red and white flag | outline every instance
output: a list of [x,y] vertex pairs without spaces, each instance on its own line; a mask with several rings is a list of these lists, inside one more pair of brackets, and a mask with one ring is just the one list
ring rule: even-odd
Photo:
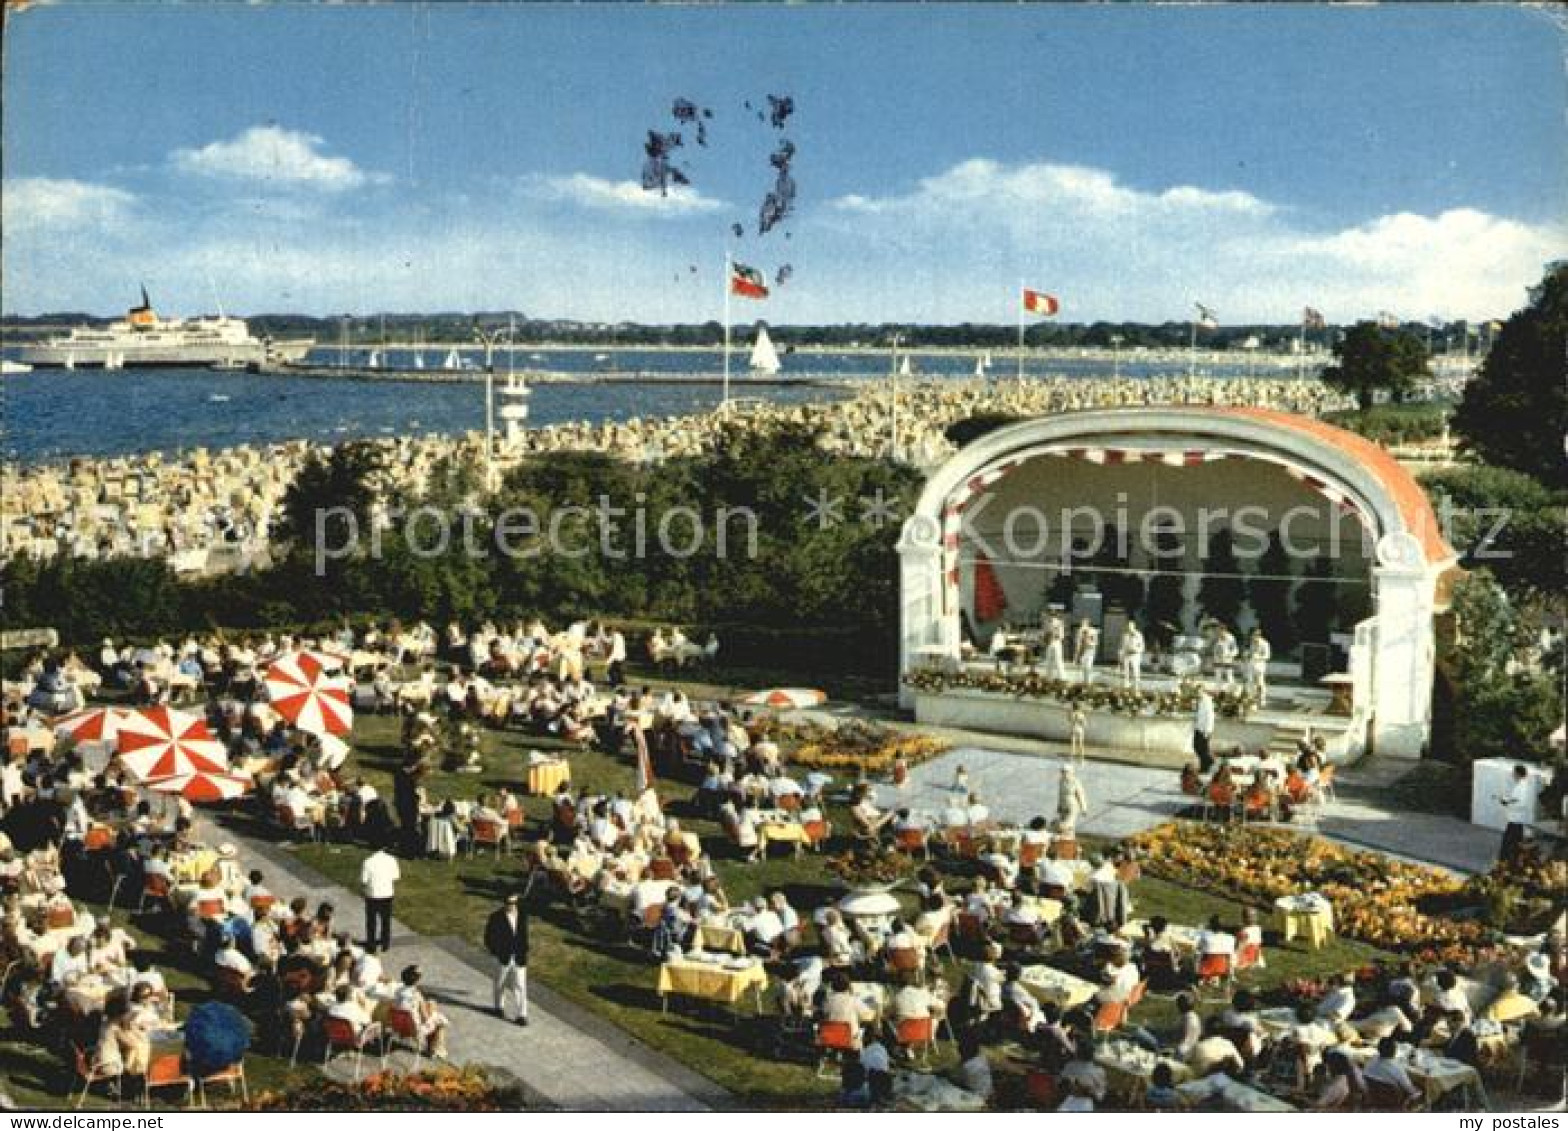
[[1026,288],[1023,291],[1023,307],[1025,311],[1040,316],[1048,317],[1056,315],[1060,309],[1060,301],[1056,296],[1046,293]]
[[747,298],[760,300],[768,297],[770,292],[762,273],[756,269],[736,262],[731,264],[729,286],[732,294]]

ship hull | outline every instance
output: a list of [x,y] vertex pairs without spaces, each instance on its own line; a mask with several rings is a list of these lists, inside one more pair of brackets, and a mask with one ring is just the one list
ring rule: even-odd
[[22,347],[18,352],[20,362],[37,367],[113,368],[156,367],[181,367],[204,368],[216,365],[244,367],[270,361],[287,361],[303,357],[310,347],[311,342],[265,344],[259,341],[251,343],[186,345],[164,344],[133,345],[72,345],[45,343]]

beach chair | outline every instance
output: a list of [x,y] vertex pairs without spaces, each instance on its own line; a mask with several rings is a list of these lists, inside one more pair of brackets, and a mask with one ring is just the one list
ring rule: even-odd
[[410,1073],[418,1073],[424,1058],[424,1042],[419,1033],[416,1017],[408,1010],[393,1006],[386,1015],[386,1038],[383,1050],[384,1054],[398,1047],[406,1048],[414,1054],[414,1063]]
[[826,1068],[833,1059],[856,1053],[860,1051],[860,1041],[858,1035],[849,1023],[824,1021],[818,1024],[815,1037],[815,1046],[819,1054],[817,1073],[818,1078],[828,1075]]
[[[354,1082],[357,1087],[361,1077],[364,1049],[376,1040],[377,1032],[374,1026],[369,1026],[357,1031],[347,1019],[329,1016],[322,1017],[323,1055],[321,1064],[324,1068],[335,1051],[351,1051],[354,1055]],[[383,1050],[383,1068],[385,1058]]]
[[208,1106],[208,1090],[214,1085],[227,1085],[232,1093],[237,1091],[245,1103],[249,1104],[248,1084],[243,1060],[196,1079],[200,1107],[204,1108]]
[[507,844],[509,833],[508,827],[504,824],[486,819],[479,818],[472,821],[467,839],[470,859],[482,848],[492,848],[497,859]]
[[895,831],[895,846],[898,850],[907,854],[912,857],[918,854],[924,859],[929,859],[928,835],[925,829],[917,828],[903,828]]
[[143,914],[149,900],[163,904],[166,910],[173,913],[172,890],[168,877],[158,874],[149,874],[145,876],[142,894],[137,910],[138,915]]
[[195,1096],[195,1083],[184,1067],[183,1053],[170,1053],[154,1056],[150,1061],[143,1085],[143,1102],[145,1108],[150,1108],[153,1090],[172,1088],[181,1088],[185,1091],[186,1106],[191,1106]]
[[83,1106],[92,1086],[97,1083],[112,1081],[118,1084],[121,1079],[121,1072],[111,1072],[93,1062],[88,1053],[82,1046],[73,1043],[71,1047],[73,1055],[73,1064],[77,1080],[81,1082],[82,1087],[75,1106],[78,1110]]
[[1229,997],[1234,975],[1232,957],[1227,954],[1208,954],[1200,959],[1197,970],[1197,987],[1199,998],[1203,999],[1205,990],[1218,990],[1218,998],[1206,1000],[1223,1000]]
[[912,1057],[923,1065],[929,1062],[929,1055],[935,1044],[935,1022],[931,1016],[913,1018],[903,1018],[898,1021],[895,1030],[895,1042],[899,1048],[910,1052]]

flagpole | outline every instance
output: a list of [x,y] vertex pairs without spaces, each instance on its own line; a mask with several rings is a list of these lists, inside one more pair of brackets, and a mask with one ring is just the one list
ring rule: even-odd
[[1305,338],[1307,327],[1307,317],[1305,309],[1303,310],[1298,341],[1298,380],[1304,379],[1305,373]]
[[722,275],[723,297],[723,375],[721,411],[727,413],[730,394],[731,354],[731,277],[733,268],[730,254],[726,248]]
[[1189,379],[1195,378],[1196,372],[1196,348],[1197,320],[1193,319],[1190,325],[1189,362]]
[[1021,279],[1015,300],[1017,304],[1017,327],[1018,343],[1017,366],[1017,381],[1021,384],[1023,380],[1024,350],[1024,316],[1023,295],[1024,285]]

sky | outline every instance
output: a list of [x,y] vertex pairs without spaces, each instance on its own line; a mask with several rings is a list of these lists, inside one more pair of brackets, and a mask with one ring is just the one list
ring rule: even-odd
[[[766,302],[735,301],[737,322],[1013,322],[1021,284],[1059,295],[1062,320],[1186,320],[1201,301],[1225,321],[1294,322],[1307,304],[1342,322],[1386,310],[1407,318],[1491,318],[1517,309],[1547,262],[1568,252],[1564,26],[1544,9],[1508,5],[656,6],[94,4],[67,0],[5,15],[1,307],[8,313],[123,311],[146,283],[161,311],[332,314],[487,309],[593,321],[696,322],[722,316],[726,253],[775,283]],[[648,131],[683,133],[675,158],[691,183],[663,192],[642,187]],[[790,215],[761,233],[758,213],[777,176],[769,158],[788,140],[796,192]],[[677,98],[698,106],[707,144],[671,115]],[[781,129],[766,121],[769,95],[794,101]]]

